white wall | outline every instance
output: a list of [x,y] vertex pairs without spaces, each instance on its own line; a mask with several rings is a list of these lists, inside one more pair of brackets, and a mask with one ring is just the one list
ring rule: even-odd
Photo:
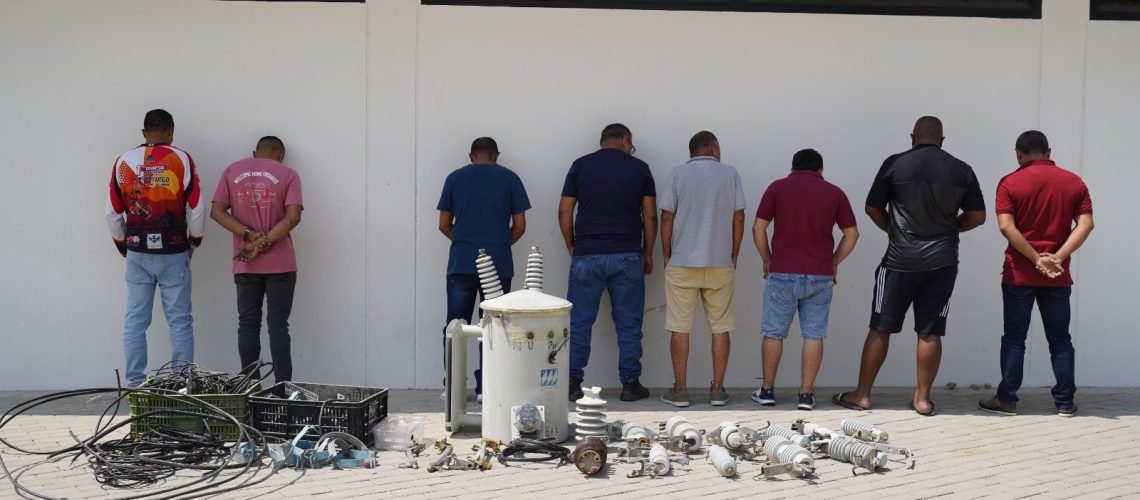
[[[122,365],[121,336],[124,305],[123,265],[100,218],[115,156],[141,142],[141,118],[150,108],[163,107],[176,117],[176,143],[191,152],[199,168],[204,190],[211,198],[222,168],[249,154],[260,135],[277,134],[287,142],[288,160],[302,175],[307,203],[302,230],[295,233],[300,269],[293,319],[295,361],[298,377],[364,383],[364,346],[365,182],[365,6],[294,3],[165,1],[136,0],[107,2],[43,1],[5,2],[0,11],[0,60],[3,68],[0,164],[7,181],[0,183],[5,238],[0,255],[0,325],[6,344],[0,352],[0,388],[114,385],[112,369]],[[205,242],[193,259],[196,360],[216,369],[237,369],[235,292],[229,262],[229,235],[209,220]],[[169,343],[161,309],[156,307],[150,339],[150,365],[155,368],[169,359]]]
[[[618,120],[632,127],[639,152],[660,179],[687,156],[686,141],[697,129],[713,130],[744,180],[751,212],[768,182],[785,175],[793,152],[807,146],[823,152],[828,179],[842,187],[858,208],[883,157],[907,148],[909,127],[920,114],[938,114],[947,125],[947,149],[975,166],[991,208],[997,180],[1015,167],[1011,146],[1018,132],[1039,127],[1049,134],[1061,163],[1086,175],[1101,224],[1080,258],[1074,322],[1081,385],[1132,385],[1140,374],[1125,358],[1136,344],[1122,314],[1137,271],[1122,268],[1135,239],[1124,229],[1126,181],[1135,175],[1125,162],[1139,73],[1140,23],[1088,23],[1086,1],[1045,0],[1045,20],[480,8],[421,6],[414,0],[374,0],[364,4],[21,0],[0,6],[0,109],[2,226],[8,236],[0,251],[0,328],[8,344],[0,353],[0,388],[70,387],[110,383],[110,370],[121,365],[122,263],[107,239],[100,215],[111,160],[136,142],[142,113],[158,105],[172,111],[178,124],[176,143],[194,153],[210,193],[223,166],[247,154],[257,136],[275,132],[290,145],[288,160],[304,176],[307,211],[295,235],[301,266],[293,326],[297,379],[403,387],[439,386],[447,242],[436,230],[435,206],[445,174],[464,163],[471,138],[491,134],[504,150],[500,161],[520,173],[532,200],[527,233],[516,249],[517,274],[529,245],[541,245],[547,256],[547,291],[563,296],[568,263],[554,213],[564,173],[573,159],[594,149],[601,126]],[[996,382],[1001,321],[999,275],[1003,243],[992,222],[963,237],[961,270],[939,382]],[[861,244],[841,270],[821,385],[851,385],[867,321],[873,270],[885,246],[885,236],[861,216]],[[225,233],[210,222],[206,244],[194,260],[198,360],[209,367],[233,370],[237,366],[234,301]],[[727,384],[754,386],[759,375],[760,261],[746,239],[738,272],[737,325]],[[670,380],[660,267],[648,282],[644,383],[664,387]],[[587,382],[616,385],[616,343],[607,311],[599,316]],[[904,332],[879,377],[882,385],[913,384],[913,339]],[[698,388],[709,374],[707,329],[696,327],[689,383]],[[1026,384],[1048,385],[1052,378],[1039,330],[1033,339]],[[797,383],[799,339],[788,342],[779,385]],[[153,366],[169,354],[160,311],[150,337]],[[147,77],[139,67],[160,61],[172,68]],[[46,171],[66,169],[67,181]]]

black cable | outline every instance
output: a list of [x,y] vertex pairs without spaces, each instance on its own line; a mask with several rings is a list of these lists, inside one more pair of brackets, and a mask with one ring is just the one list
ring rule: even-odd
[[[19,483],[20,477],[33,467],[70,457],[73,462],[84,457],[100,482],[109,486],[128,487],[152,484],[166,480],[182,470],[204,472],[197,480],[174,486],[127,497],[142,498],[155,496],[193,498],[224,493],[263,482],[273,475],[273,471],[265,475],[258,474],[265,468],[266,439],[259,431],[240,422],[219,408],[197,398],[162,389],[125,389],[118,387],[73,390],[44,395],[16,405],[0,415],[0,431],[17,416],[41,405],[67,398],[105,394],[119,395],[104,411],[96,425],[96,431],[91,437],[80,439],[71,433],[77,444],[57,450],[30,450],[19,447],[0,436],[0,443],[22,453],[49,456],[43,461],[10,471],[0,455],[0,468],[12,483],[16,493],[22,497],[51,498],[28,489]],[[255,452],[246,464],[233,463],[231,448],[219,438],[210,434],[160,427],[140,435],[138,441],[123,438],[103,441],[108,436],[131,424],[156,416],[190,416],[208,421],[221,421],[237,426],[240,432],[239,443],[249,443]],[[196,411],[157,409],[115,422],[115,415],[123,399],[132,394],[175,400],[196,407]],[[227,484],[244,476],[244,480],[235,485]],[[221,474],[228,470],[235,472],[228,475]]]
[[237,374],[232,374],[207,370],[193,363],[179,362],[172,361],[154,370],[143,384],[145,388],[163,389],[181,392],[185,394],[200,395],[243,394],[253,386],[255,382],[259,384],[272,374],[271,370],[255,379],[254,375],[261,372],[261,368],[273,364],[258,361],[247,366]]
[[[525,438],[519,438],[510,442],[500,453],[499,461],[505,465],[510,460],[531,462],[546,461],[557,459],[560,461],[559,465],[568,464],[571,450],[548,441]],[[527,454],[536,455],[545,455],[540,457],[526,457]],[[519,458],[511,458],[518,454]]]

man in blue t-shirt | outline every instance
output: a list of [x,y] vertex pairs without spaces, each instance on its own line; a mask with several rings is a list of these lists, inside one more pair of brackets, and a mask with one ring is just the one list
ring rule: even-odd
[[[470,164],[454,171],[446,179],[437,208],[440,212],[439,229],[451,242],[446,282],[447,304],[447,323],[457,318],[471,323],[477,293],[482,295],[475,262],[479,249],[484,249],[494,262],[504,292],[509,292],[514,269],[510,247],[525,233],[525,211],[531,208],[525,189],[518,174],[496,163],[499,156],[497,144],[492,138],[482,137],[473,141],[470,154]],[[482,355],[480,350],[480,366],[475,372],[477,398],[481,401],[482,383],[481,377]]]
[[634,401],[648,397],[649,391],[640,384],[645,282],[644,275],[652,272],[652,253],[657,230],[656,195],[652,173],[646,163],[632,156],[635,151],[630,130],[622,124],[610,124],[602,131],[599,150],[575,160],[566,176],[559,208],[559,223],[568,250],[572,257],[567,298],[574,305],[571,315],[569,400],[573,401],[583,397],[581,386],[589,358],[592,329],[604,290],[609,292],[619,349],[619,373],[623,388],[620,398],[624,401]]

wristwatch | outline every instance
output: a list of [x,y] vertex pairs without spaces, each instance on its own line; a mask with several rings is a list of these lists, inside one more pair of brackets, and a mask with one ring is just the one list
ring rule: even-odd
[[242,237],[243,241],[247,242],[250,241],[250,236],[254,231],[254,229],[250,227],[246,227],[246,228],[243,233]]

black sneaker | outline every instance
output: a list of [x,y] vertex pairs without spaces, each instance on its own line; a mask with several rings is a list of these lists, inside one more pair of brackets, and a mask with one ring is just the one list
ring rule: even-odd
[[632,382],[624,384],[620,398],[622,401],[629,402],[640,400],[648,397],[650,393],[649,390],[640,384],[639,380],[635,380]]
[[1065,417],[1072,417],[1077,414],[1078,410],[1078,406],[1074,403],[1067,406],[1057,408],[1058,416]]
[[1000,401],[996,396],[988,400],[982,400],[978,402],[978,407],[982,410],[1003,415],[1012,416],[1017,415],[1017,411],[1014,405],[1007,404]]
[[570,381],[568,394],[570,402],[574,402],[580,399],[584,396],[581,386],[582,380],[571,378]]
[[814,393],[810,392],[808,393],[799,393],[797,409],[809,411],[813,410],[815,403]]

